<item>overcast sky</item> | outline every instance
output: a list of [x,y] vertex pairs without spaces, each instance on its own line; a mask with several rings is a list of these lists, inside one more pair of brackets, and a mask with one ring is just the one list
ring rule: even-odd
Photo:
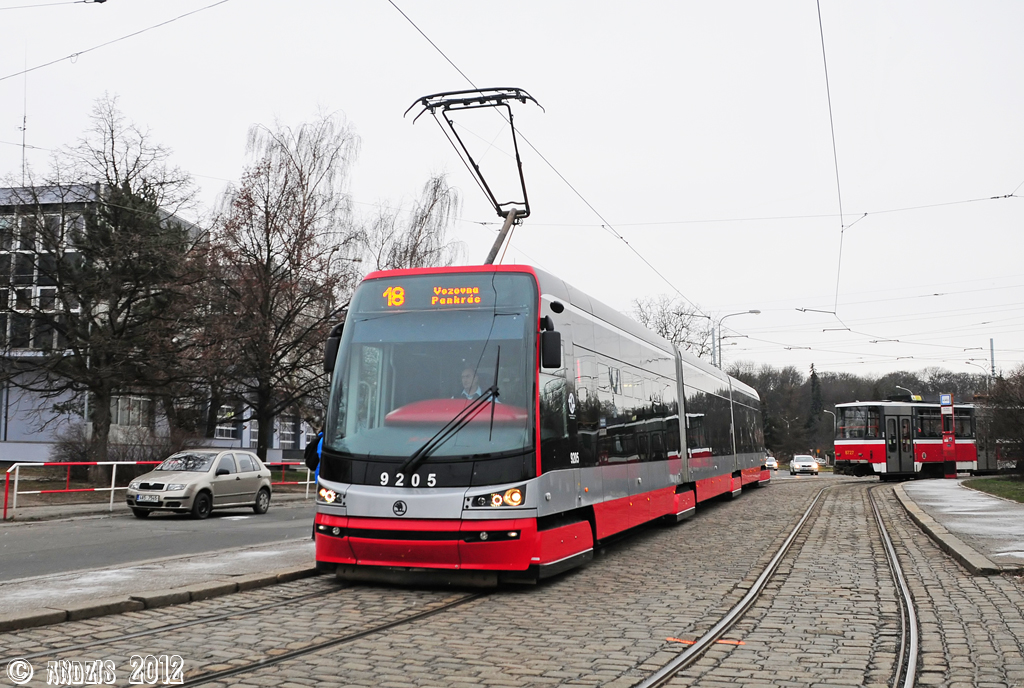
[[[534,147],[520,145],[533,214],[516,230],[504,261],[536,264],[624,312],[637,297],[680,293],[714,318],[758,308],[760,315],[736,315],[725,320],[724,362],[746,361],[876,375],[937,365],[960,372],[983,373],[994,338],[996,368],[1006,372],[1024,363],[1024,199],[992,197],[1024,193],[1024,2],[820,2],[845,230],[842,226],[817,6],[814,2],[474,2],[394,0],[416,25],[477,86],[518,86],[544,106],[516,105],[516,126]],[[27,162],[43,173],[51,150],[75,141],[87,127],[90,108],[105,93],[118,96],[121,110],[173,151],[173,161],[196,176],[207,206],[243,168],[246,132],[252,124],[297,124],[323,111],[342,114],[362,140],[351,186],[356,211],[370,213],[377,202],[408,205],[430,174],[446,170],[465,198],[456,232],[470,264],[483,261],[500,222],[431,118],[403,118],[404,110],[421,95],[471,86],[388,0],[226,0],[109,0],[103,4],[44,0],[0,0],[0,174],[21,174],[21,119],[27,114]],[[493,141],[484,163],[498,168],[510,146],[482,123],[466,135]],[[196,10],[202,10],[132,37],[90,49]],[[22,76],[19,71],[60,60]]]

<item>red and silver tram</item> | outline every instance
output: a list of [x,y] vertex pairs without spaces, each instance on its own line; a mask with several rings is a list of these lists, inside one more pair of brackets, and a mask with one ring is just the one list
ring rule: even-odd
[[768,483],[758,396],[756,392],[549,274],[527,266],[491,266],[390,271],[370,273],[356,290],[343,325],[335,328],[325,352],[325,365],[333,374],[319,476],[315,532],[317,566],[349,579],[395,580],[411,570],[461,574],[463,582],[534,581],[590,560],[597,542],[654,519],[680,520],[692,514],[697,503],[723,494],[738,495],[745,485]]
[[[942,477],[944,473],[944,460],[942,432],[943,424],[941,408],[938,403],[916,401],[908,398],[886,401],[858,402],[836,404],[835,473],[851,475],[879,475],[881,479],[915,477]],[[954,404],[953,409],[953,423],[955,431],[956,470],[975,472],[988,469],[984,455],[980,467],[975,425],[975,407],[970,404]]]

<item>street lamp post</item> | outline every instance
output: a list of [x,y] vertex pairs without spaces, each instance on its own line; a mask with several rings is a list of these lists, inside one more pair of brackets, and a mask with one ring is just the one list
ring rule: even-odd
[[985,374],[986,384],[986,392],[988,392],[991,380],[991,377],[988,368],[979,364],[975,363],[971,361],[965,361],[965,363],[982,369]]
[[894,385],[895,388],[900,389],[907,392],[911,397],[912,400],[914,396],[916,396],[912,391],[904,387],[898,385]]
[[722,353],[721,349],[722,333],[722,324],[726,318],[737,315],[748,314],[759,314],[762,312],[756,309],[752,309],[747,311],[737,312],[728,314],[719,319],[718,324],[718,360],[717,365],[720,369],[722,366]]

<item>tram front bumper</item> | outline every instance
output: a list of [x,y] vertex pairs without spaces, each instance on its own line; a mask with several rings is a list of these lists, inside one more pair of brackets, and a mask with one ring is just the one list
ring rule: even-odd
[[523,571],[540,560],[536,519],[469,520],[418,520],[361,518],[316,514],[316,561],[340,564],[458,570],[462,569]]

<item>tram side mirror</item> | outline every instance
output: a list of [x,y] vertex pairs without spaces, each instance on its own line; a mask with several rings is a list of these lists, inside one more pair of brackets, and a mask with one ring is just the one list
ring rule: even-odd
[[340,341],[344,326],[344,320],[333,328],[326,342],[324,352],[324,373],[333,373],[340,344]]
[[562,350],[560,333],[558,331],[550,330],[541,332],[541,364],[543,368],[552,368],[556,369],[562,367]]

